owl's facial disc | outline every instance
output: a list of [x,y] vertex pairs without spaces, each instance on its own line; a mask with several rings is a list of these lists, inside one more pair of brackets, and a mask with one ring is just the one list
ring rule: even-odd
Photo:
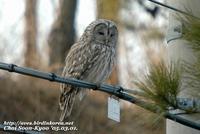
[[99,24],[95,27],[94,32],[94,39],[96,43],[101,43],[99,44],[105,45],[111,47],[116,44],[117,34],[117,30],[115,26],[110,26],[108,22],[108,25],[104,23],[100,23],[102,24]]

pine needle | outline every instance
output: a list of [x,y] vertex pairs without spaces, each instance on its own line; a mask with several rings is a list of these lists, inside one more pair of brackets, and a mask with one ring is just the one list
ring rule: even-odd
[[181,70],[178,64],[173,63],[171,62],[168,66],[164,61],[161,61],[157,64],[150,64],[148,72],[144,74],[144,78],[141,80],[138,79],[138,80],[133,83],[145,94],[142,97],[146,100],[148,100],[152,102],[157,106],[159,106],[162,111],[159,112],[161,113],[169,109],[169,107],[177,108],[178,107],[177,102],[177,96],[180,91],[180,88],[179,88],[181,84],[180,80]]

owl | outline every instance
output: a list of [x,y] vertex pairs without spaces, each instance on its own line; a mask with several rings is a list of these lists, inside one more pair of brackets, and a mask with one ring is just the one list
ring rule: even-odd
[[[62,76],[65,77],[73,78],[99,84],[105,81],[111,73],[116,57],[116,48],[118,37],[118,31],[115,23],[109,20],[99,19],[100,20],[93,21],[85,30],[83,34],[79,40],[72,46],[66,58],[65,62],[65,66],[63,70]],[[77,93],[78,94],[84,94],[85,90],[74,86],[65,84],[61,84],[61,93],[59,103],[61,111],[60,121],[63,121],[65,117],[70,116]]]

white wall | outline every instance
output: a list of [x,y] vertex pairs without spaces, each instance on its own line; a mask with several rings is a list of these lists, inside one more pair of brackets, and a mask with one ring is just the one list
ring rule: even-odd
[[[175,39],[177,40],[170,41],[168,44],[168,52],[170,59],[172,59],[176,61],[180,59],[182,59],[190,63],[196,62],[195,61],[196,59],[191,49],[189,48],[188,47],[186,43],[189,43],[180,39]],[[198,16],[200,16],[200,0],[168,0],[168,5],[170,5],[177,8],[182,10],[185,11],[187,10],[192,11],[193,15]],[[200,134],[200,131],[185,126],[170,120],[167,120],[166,127],[166,134]],[[176,17],[174,17],[175,13],[176,12],[170,11],[169,18],[169,26],[175,24]],[[178,96],[183,97],[192,97],[190,94],[191,89],[186,89]]]

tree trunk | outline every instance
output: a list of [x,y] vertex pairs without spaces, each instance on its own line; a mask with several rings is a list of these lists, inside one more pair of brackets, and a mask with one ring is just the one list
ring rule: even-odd
[[98,18],[107,19],[114,21],[116,23],[118,23],[118,14],[120,6],[120,4],[119,0],[97,0],[97,16]]
[[[118,0],[97,0],[97,18],[102,19],[108,19],[113,21],[117,24],[119,23],[118,14],[120,6],[120,1]],[[118,68],[116,65],[113,69],[112,73],[110,77],[109,83],[114,84],[118,84],[119,80],[118,79]]]
[[50,49],[50,65],[53,70],[56,70],[63,66],[66,55],[70,48],[73,44],[75,39],[75,30],[74,26],[76,9],[77,1],[78,0],[60,0],[59,3],[59,7],[57,16],[53,24],[48,38],[48,42]]
[[25,49],[25,60],[24,62],[26,66],[33,67],[38,67],[39,63],[38,62],[39,56],[37,50],[37,11],[36,13],[37,5],[37,0],[26,0],[25,3],[26,7],[25,8],[25,29],[24,33]]

